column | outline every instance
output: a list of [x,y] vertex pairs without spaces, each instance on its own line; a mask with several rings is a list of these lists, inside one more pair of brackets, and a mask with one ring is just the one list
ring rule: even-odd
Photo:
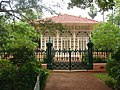
[[70,38],[70,44],[69,42],[70,46],[69,48],[71,48],[71,36]]
[[79,51],[79,37],[77,37],[77,42],[78,46],[77,44],[78,48],[77,48]]
[[81,44],[82,48],[81,48],[83,51],[83,37],[82,35]]
[[64,42],[62,40],[62,36],[61,38],[61,51],[63,46],[62,44]]
[[44,47],[45,45],[44,50],[46,50],[46,38],[48,37],[44,37]]
[[73,49],[75,50],[75,31],[74,29],[73,36],[74,41],[74,45]]
[[59,50],[59,32],[57,30],[57,36],[56,34],[57,38],[57,50]]
[[55,37],[52,37],[51,43],[52,41],[53,44],[53,49],[55,46]]
[[41,40],[40,38],[41,42],[40,40],[41,44],[41,49],[43,49],[42,46],[43,46],[42,43],[43,39],[42,41],[43,37],[41,33]]
[[86,49],[87,49],[88,37],[86,37]]

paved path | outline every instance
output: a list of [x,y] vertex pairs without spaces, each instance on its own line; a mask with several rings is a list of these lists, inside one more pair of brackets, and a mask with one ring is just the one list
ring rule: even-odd
[[61,72],[52,72],[50,75],[48,80],[47,83],[45,90],[112,90],[112,89],[108,87],[104,84],[105,83],[101,81],[94,76],[93,73],[89,72],[63,72],[65,73]]

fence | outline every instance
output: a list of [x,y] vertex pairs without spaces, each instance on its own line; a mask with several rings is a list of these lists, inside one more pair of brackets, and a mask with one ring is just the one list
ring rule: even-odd
[[74,61],[82,61],[83,60],[83,56],[84,56],[86,52],[87,54],[87,50],[75,50],[77,49],[73,50],[67,50],[63,49],[65,50],[54,50],[54,56],[53,54],[54,58],[54,61],[55,59],[58,63],[60,61],[58,60],[63,60],[63,63],[65,61],[69,61],[69,52],[71,52],[71,60]]
[[38,74],[36,82],[34,89],[35,90],[40,90],[40,76]]
[[[113,51],[103,50],[93,50],[93,62],[106,62],[106,60],[107,60],[109,56]],[[37,50],[39,49],[35,50],[35,56],[37,60],[43,63],[46,62],[46,51],[44,50]],[[81,60],[84,59],[84,55],[87,53],[84,53],[88,51],[77,50],[75,50],[71,53],[74,53],[70,56],[73,57],[77,57],[73,59],[79,60],[77,59]],[[69,51],[65,50],[55,50],[55,54],[54,58],[56,59],[60,59],[61,58],[66,57],[67,60],[67,52]],[[7,52],[9,51],[5,51],[3,50],[1,51],[0,52],[0,59],[7,60],[14,57],[13,56],[13,55],[9,53]]]
[[1,50],[0,53],[0,59],[7,60],[14,57],[13,56],[13,55],[8,52],[9,51]]
[[46,62],[46,51],[41,49],[42,50],[37,50],[39,49],[35,50],[35,56],[37,60],[38,61],[44,63]]
[[93,62],[106,62],[109,57],[113,51],[107,50],[93,50]]
[[[46,55],[46,51],[44,50],[37,50],[39,49],[35,50],[35,57],[37,60],[38,61],[42,62],[43,64],[46,60],[45,61]],[[13,58],[13,55],[9,53],[9,52],[4,50],[0,50],[0,59],[5,60],[7,60]]]

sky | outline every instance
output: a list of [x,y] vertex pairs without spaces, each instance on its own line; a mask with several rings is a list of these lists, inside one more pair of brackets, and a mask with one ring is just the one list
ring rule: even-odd
[[[69,9],[69,11],[67,8],[68,4],[67,3],[71,1],[69,0],[44,0],[44,3],[49,7],[50,6],[51,7],[56,11],[58,12],[56,13],[67,14],[78,16],[81,16],[82,17],[91,19],[92,18],[88,15],[89,9],[85,9],[85,10],[75,7],[73,9]],[[96,17],[95,16],[94,20],[99,21],[103,21],[103,15],[100,13],[98,13]],[[46,12],[44,12],[44,16],[45,18],[47,17],[56,16],[54,15],[49,14],[51,13]],[[56,4],[62,8],[55,7],[52,7],[53,4]],[[109,13],[111,12],[109,11],[110,12],[105,12],[105,16]]]
[[[70,0],[43,0],[43,5],[44,5],[51,8],[57,12],[58,13],[62,14],[66,14],[78,16],[82,16],[81,17],[90,19],[92,18],[88,15],[89,9],[85,9],[85,10],[75,7],[71,9],[68,10],[67,8],[68,6],[68,2],[70,2]],[[102,13],[98,13],[96,17],[95,16],[94,20],[99,21],[103,21],[103,15],[100,14]],[[57,14],[55,14],[52,15],[46,11],[44,11],[43,18],[54,16]],[[111,12],[105,12],[105,16],[109,13]]]

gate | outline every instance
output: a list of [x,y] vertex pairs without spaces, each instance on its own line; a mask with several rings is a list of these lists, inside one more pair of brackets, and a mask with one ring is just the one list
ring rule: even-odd
[[88,64],[87,57],[87,50],[69,50],[71,49],[67,50],[63,49],[65,50],[54,50],[54,55],[52,63],[53,67],[52,65],[53,70],[75,70],[86,69],[84,70],[88,69],[88,65],[86,64]]
[[52,48],[53,44],[50,42],[50,38],[49,41],[46,45],[47,45],[46,56],[47,64],[47,68],[53,70],[73,70],[88,69],[93,69],[93,62],[92,64],[93,60],[93,56],[92,51],[93,44],[90,39],[87,45],[88,47],[88,48],[87,52],[86,50],[69,50],[71,49],[67,50],[53,50]]

